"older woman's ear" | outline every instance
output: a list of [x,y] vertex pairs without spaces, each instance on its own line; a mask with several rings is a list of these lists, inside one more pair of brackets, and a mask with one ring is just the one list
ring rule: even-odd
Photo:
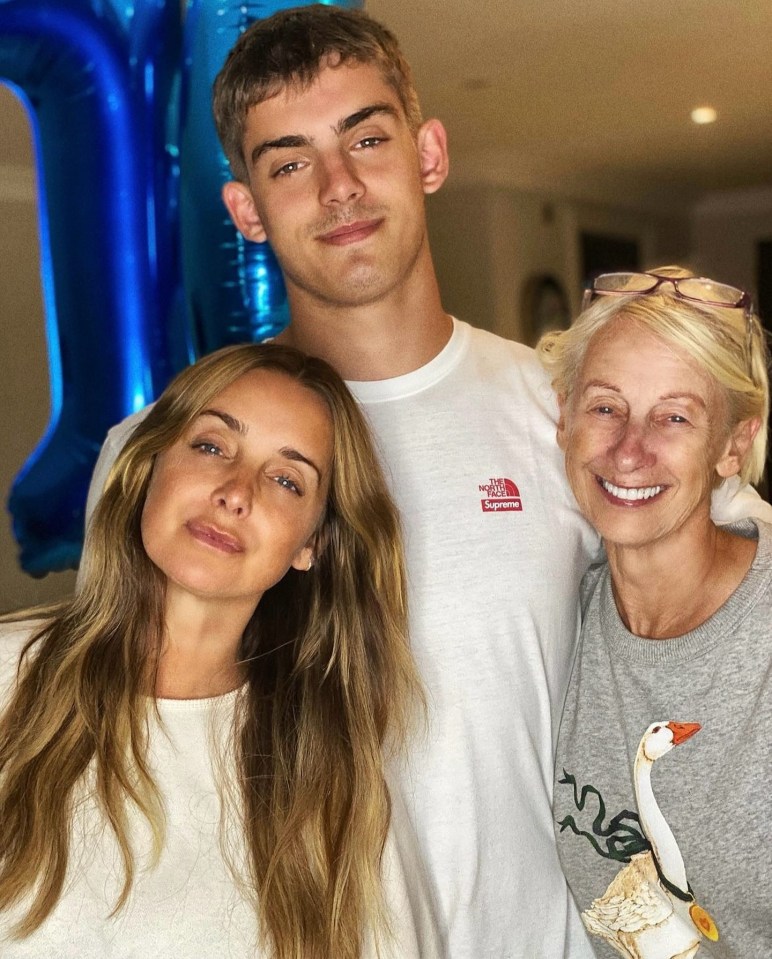
[[750,450],[752,444],[760,427],[761,421],[757,416],[740,422],[732,429],[723,452],[716,465],[716,472],[724,479],[739,473]]
[[558,394],[557,398],[559,414],[556,435],[558,446],[564,453],[567,445],[568,431],[566,424],[567,401],[565,394]]

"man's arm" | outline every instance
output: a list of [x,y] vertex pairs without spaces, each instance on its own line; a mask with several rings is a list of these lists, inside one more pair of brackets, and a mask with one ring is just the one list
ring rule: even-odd
[[[144,418],[153,406],[149,405],[142,410],[131,415],[109,430],[101,449],[92,476],[87,496],[85,522],[86,531],[113,464],[131,434],[136,427]],[[81,584],[81,564],[76,583],[76,590]]]
[[772,506],[760,496],[752,486],[741,484],[739,477],[733,476],[724,481],[721,486],[714,490],[712,498],[711,518],[718,525],[724,525],[744,519],[759,519],[772,523]]

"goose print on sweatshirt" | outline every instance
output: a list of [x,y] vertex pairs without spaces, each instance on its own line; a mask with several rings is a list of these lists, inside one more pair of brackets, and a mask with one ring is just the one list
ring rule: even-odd
[[[559,822],[561,833],[567,829],[590,841],[601,855],[625,863],[604,892],[581,915],[589,933],[605,940],[621,955],[630,959],[691,959],[698,955],[703,940],[718,941],[719,931],[711,916],[697,904],[687,878],[686,867],[675,837],[659,807],[652,788],[651,774],[654,763],[699,731],[700,724],[659,720],[647,728],[639,744],[634,763],[634,786],[638,815],[626,810],[611,819],[608,825],[592,835],[579,829],[573,817],[567,816]],[[560,784],[573,787],[577,810],[583,809],[589,795],[596,795],[602,812],[595,820],[594,831],[605,814],[605,807],[598,791],[587,785],[578,792],[575,778],[564,771]],[[595,836],[603,836],[606,849],[601,848]]]

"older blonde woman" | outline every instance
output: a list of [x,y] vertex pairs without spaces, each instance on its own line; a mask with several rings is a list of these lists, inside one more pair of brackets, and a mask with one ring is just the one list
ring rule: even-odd
[[560,403],[559,441],[565,452],[568,477],[582,511],[603,536],[608,562],[587,576],[582,638],[570,683],[558,740],[554,810],[560,858],[597,955],[658,959],[699,956],[743,957],[772,955],[772,925],[768,922],[772,882],[766,814],[772,738],[772,529],[760,520],[719,528],[710,519],[711,492],[733,476],[752,482],[761,478],[765,457],[769,396],[765,339],[747,293],[672,267],[645,274],[614,274],[598,278],[584,311],[569,331],[549,335],[540,345],[540,356],[551,373]]
[[229,347],[181,373],[133,434],[114,466],[88,533],[83,585],[75,598],[37,620],[4,625],[0,649],[0,681],[5,689],[0,738],[0,952],[3,957],[106,957],[338,959],[378,956],[434,956],[431,925],[421,910],[420,865],[411,859],[410,837],[394,826],[382,752],[401,741],[418,687],[406,637],[405,588],[398,517],[386,489],[362,415],[339,377],[324,363],[279,345]]

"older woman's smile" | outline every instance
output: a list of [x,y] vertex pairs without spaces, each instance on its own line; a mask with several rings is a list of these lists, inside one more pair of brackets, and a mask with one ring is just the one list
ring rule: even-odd
[[572,398],[563,405],[560,440],[565,452],[569,480],[581,510],[603,536],[608,550],[611,545],[638,548],[676,535],[698,515],[708,518],[716,465],[724,446],[725,403],[714,385],[684,352],[633,322],[619,319],[595,336],[586,353]]
[[617,486],[600,476],[596,476],[598,484],[614,499],[620,500],[626,503],[630,503],[648,500],[657,496],[664,491],[667,487],[662,485],[634,487]]
[[[748,840],[748,820],[763,818],[765,795],[748,771],[767,771],[771,720],[762,720],[772,689],[772,646],[769,641],[772,612],[772,524],[759,518],[741,525],[722,524],[721,496],[712,496],[730,478],[758,481],[764,459],[769,395],[763,331],[745,292],[674,267],[651,273],[610,274],[596,280],[584,301],[589,304],[569,330],[546,335],[539,349],[559,397],[558,441],[566,456],[566,471],[580,511],[602,534],[606,556],[582,582],[582,631],[558,732],[553,816],[560,858],[593,946],[629,957],[693,957],[711,942],[737,956],[771,955],[769,929],[760,930],[754,943],[742,916],[763,912],[771,891],[754,887],[768,860],[767,847],[755,834]],[[706,731],[690,759],[653,779],[652,764],[702,728]],[[717,813],[714,769],[723,769],[728,813],[718,830],[709,831]],[[697,901],[695,889],[705,890],[716,919]],[[624,856],[613,853],[635,834],[637,847]],[[752,516],[769,516],[768,504],[755,502]],[[720,857],[708,837],[722,836]],[[588,792],[598,800],[589,812],[584,805]],[[734,879],[723,885],[728,868]]]

